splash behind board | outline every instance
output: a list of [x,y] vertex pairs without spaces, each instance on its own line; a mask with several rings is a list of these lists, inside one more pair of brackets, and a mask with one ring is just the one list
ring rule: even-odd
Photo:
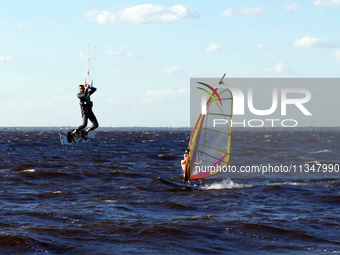
[[71,132],[66,133],[68,134],[63,133],[59,133],[60,139],[61,144],[76,144],[84,142],[88,142],[90,139],[94,139],[95,137],[95,135],[93,131],[90,131],[86,136],[85,134],[85,130],[82,130],[79,134],[79,132],[73,135],[71,135]]

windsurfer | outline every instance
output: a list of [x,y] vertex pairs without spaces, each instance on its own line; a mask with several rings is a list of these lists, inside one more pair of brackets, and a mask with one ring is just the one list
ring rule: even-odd
[[[189,159],[189,151],[191,150],[187,149],[186,148],[184,155],[183,154],[184,158],[181,160],[181,164],[183,173],[183,183],[187,183],[193,185],[193,184],[190,180],[186,178],[186,170],[187,162]],[[204,186],[203,181],[202,179],[199,179],[200,185],[203,186]]]
[[183,181],[184,183],[189,182],[191,184],[190,180],[186,180],[186,176],[185,174],[186,170],[185,172],[187,162],[188,160],[189,149],[186,149],[184,154],[183,157],[185,157],[181,160],[181,164],[183,173]]
[[94,114],[92,110],[93,103],[90,99],[90,97],[97,89],[94,87],[90,87],[88,83],[87,85],[85,80],[84,85],[79,85],[79,92],[77,95],[80,104],[82,117],[83,121],[82,125],[81,125],[72,132],[72,135],[80,131],[85,128],[86,128],[88,120],[89,119],[92,123],[93,125],[85,131],[85,135],[86,134],[90,131],[96,129],[99,125],[95,115]]

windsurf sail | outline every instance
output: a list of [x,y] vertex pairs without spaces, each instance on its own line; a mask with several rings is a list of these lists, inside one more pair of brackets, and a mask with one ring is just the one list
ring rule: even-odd
[[[188,180],[200,179],[209,177],[221,171],[225,167],[229,166],[230,157],[231,135],[231,125],[233,101],[233,97],[231,91],[226,88],[218,88],[211,91],[213,91],[209,99],[206,104],[206,114],[200,114],[198,118],[195,126],[192,132],[189,144],[189,157],[186,163],[185,172],[185,179]],[[218,84],[223,84],[224,75]],[[202,85],[208,85],[203,83],[198,83]]]

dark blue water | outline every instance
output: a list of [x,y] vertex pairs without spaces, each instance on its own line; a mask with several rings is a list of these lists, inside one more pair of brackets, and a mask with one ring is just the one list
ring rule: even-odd
[[[205,190],[178,190],[166,186],[157,180],[159,176],[177,181],[181,181],[181,169],[182,149],[186,148],[190,136],[189,132],[179,131],[140,132],[98,131],[96,139],[87,143],[71,146],[60,145],[57,131],[0,131],[0,254],[196,254],[311,254],[340,254],[340,189],[339,172],[316,174],[286,175],[286,179],[274,174],[269,177],[256,178],[248,172],[249,178],[230,178],[226,172],[205,183]],[[312,165],[323,164],[335,167],[340,161],[340,133],[335,131],[322,132],[282,131],[243,132],[235,131],[232,137],[231,164],[235,166],[262,164]]]

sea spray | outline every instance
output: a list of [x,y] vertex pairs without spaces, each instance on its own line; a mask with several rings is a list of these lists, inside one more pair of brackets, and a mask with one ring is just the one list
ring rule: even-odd
[[207,189],[226,189],[241,188],[245,186],[241,185],[238,185],[240,184],[234,183],[231,179],[227,178],[229,179],[224,180],[221,182],[217,182],[210,184],[206,184],[204,188]]

